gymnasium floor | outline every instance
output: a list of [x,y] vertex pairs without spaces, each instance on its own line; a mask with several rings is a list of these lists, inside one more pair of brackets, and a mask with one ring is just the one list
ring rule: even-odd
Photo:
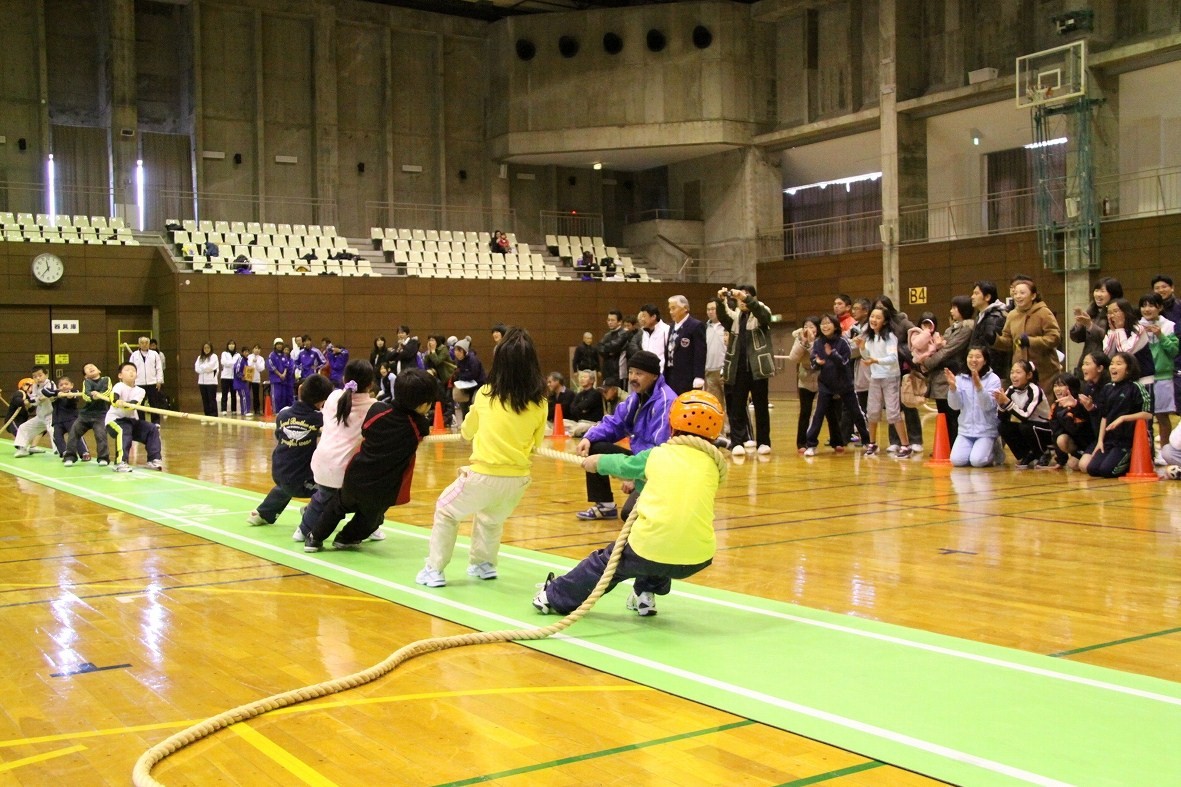
[[[612,784],[850,784],[1166,783],[1181,767],[1170,737],[1181,721],[1181,591],[1177,484],[1106,482],[1054,471],[933,470],[920,461],[823,453],[808,461],[794,454],[794,402],[779,401],[772,415],[776,454],[735,464],[718,500],[719,554],[714,566],[660,601],[660,616],[642,621],[624,610],[621,587],[555,643],[481,646],[418,658],[378,683],[234,727],[167,760],[155,773],[168,784]],[[141,750],[196,720],[252,699],[362,669],[422,636],[549,623],[527,605],[535,583],[613,537],[618,522],[582,523],[572,514],[585,504],[581,472],[564,462],[537,458],[533,486],[507,528],[499,581],[481,584],[464,577],[462,548],[441,592],[413,585],[435,496],[467,454],[458,443],[422,447],[412,503],[389,512],[386,541],[355,553],[304,554],[289,538],[294,512],[272,528],[247,528],[241,520],[269,486],[269,432],[170,419],[164,426],[166,472],[117,475],[86,464],[67,470],[47,455],[14,460],[8,448],[1,453],[0,605],[8,608],[0,631],[12,642],[0,731],[0,784],[125,784]]]

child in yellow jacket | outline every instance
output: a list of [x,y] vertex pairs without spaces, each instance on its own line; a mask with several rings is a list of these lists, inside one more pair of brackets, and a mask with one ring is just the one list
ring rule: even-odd
[[[689,391],[679,396],[672,405],[669,416],[672,436],[693,434],[707,442],[673,440],[633,456],[621,454],[594,455],[583,460],[584,470],[644,483],[635,507],[633,527],[608,591],[621,581],[634,578],[633,591],[625,605],[642,617],[656,614],[655,596],[669,594],[672,579],[684,579],[711,565],[716,548],[713,520],[715,495],[725,472],[725,464],[711,444],[721,433],[725,414],[715,396],[701,391]],[[557,578],[551,573],[532,603],[540,613],[558,612],[564,615],[579,607],[592,592],[607,566],[614,543],[592,553],[570,572]]]

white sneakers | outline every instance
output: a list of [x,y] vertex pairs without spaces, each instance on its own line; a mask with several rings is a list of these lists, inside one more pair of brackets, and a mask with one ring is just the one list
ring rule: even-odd
[[253,526],[260,526],[270,524],[260,516],[257,510],[253,510],[246,519],[246,524]]
[[745,456],[746,451],[743,445],[737,444],[732,446],[731,451],[732,456]]
[[498,575],[496,566],[487,561],[474,565],[469,565],[466,570],[467,575],[482,580],[489,580],[496,579]]
[[443,572],[433,569],[428,563],[416,576],[415,583],[434,588],[439,587],[443,587],[447,584]]
[[386,535],[380,526],[371,534],[370,534],[366,540],[371,541],[383,541],[386,539]]
[[805,449],[803,456],[808,457],[813,457],[816,455],[816,451],[814,447],[809,447]]
[[760,455],[767,455],[771,453],[771,446],[764,444],[758,446],[757,453]]
[[638,616],[653,616],[657,614],[654,594],[650,592],[642,592],[638,594],[633,592],[628,598],[626,602],[626,608],[636,612]]

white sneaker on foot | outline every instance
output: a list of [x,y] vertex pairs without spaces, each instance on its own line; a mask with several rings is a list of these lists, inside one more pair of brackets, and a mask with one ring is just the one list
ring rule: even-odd
[[429,587],[442,587],[446,585],[446,580],[442,571],[435,570],[428,563],[416,576],[415,583]]
[[114,472],[123,473],[128,473],[132,472],[132,468],[129,464],[125,462],[121,462],[113,468]]
[[809,447],[805,449],[803,456],[808,457],[813,457],[816,455],[816,451],[814,447]]
[[757,445],[754,440],[748,440],[743,443],[745,448],[750,449],[755,449]]
[[551,581],[554,579],[554,573],[550,572],[544,582],[538,585],[538,591],[533,599],[532,604],[537,611],[542,614],[549,614],[552,610],[549,604],[546,590]]
[[370,534],[366,540],[371,541],[382,541],[386,539],[386,535],[380,526],[371,534]]
[[923,451],[923,447],[921,443],[911,443],[909,447],[911,454],[917,455],[921,456]]
[[260,516],[256,509],[250,513],[246,519],[246,524],[253,526],[258,526],[271,524]]
[[771,446],[764,444],[758,446],[757,453],[761,455],[766,455],[771,453]]
[[304,542],[306,537],[300,526],[298,526],[295,530],[292,535],[292,540],[300,543]]
[[654,594],[650,592],[643,592],[638,594],[632,593],[627,600],[626,605],[627,609],[635,611],[640,616],[653,616],[657,614]]
[[468,566],[466,570],[467,575],[476,578],[483,580],[489,580],[496,579],[498,575],[496,566],[486,561],[478,564]]
[[731,449],[732,456],[745,456],[746,451],[743,445],[734,445]]

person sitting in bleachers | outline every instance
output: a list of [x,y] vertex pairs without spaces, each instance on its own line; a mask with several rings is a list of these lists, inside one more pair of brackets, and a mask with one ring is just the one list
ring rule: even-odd
[[248,275],[253,273],[251,260],[245,254],[240,254],[234,261],[233,265],[235,274],[241,274]]
[[204,256],[208,258],[215,258],[219,256],[219,246],[211,240],[207,240],[204,246]]
[[585,250],[581,258],[577,260],[574,266],[582,281],[590,281],[601,278],[600,268],[593,255],[590,250]]
[[513,248],[506,235],[503,231],[498,230],[493,233],[493,237],[490,245],[492,253],[498,253],[505,255],[513,253]]

